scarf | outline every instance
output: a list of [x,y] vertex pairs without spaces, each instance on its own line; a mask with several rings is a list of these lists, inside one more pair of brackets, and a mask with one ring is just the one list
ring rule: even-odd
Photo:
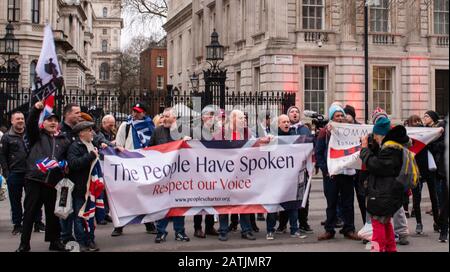
[[142,120],[133,120],[131,116],[130,116],[127,121],[127,125],[131,125],[132,129],[132,133],[134,149],[139,149],[144,148],[149,146],[150,140],[154,130],[155,130],[155,126],[153,122],[148,116],[146,117]]

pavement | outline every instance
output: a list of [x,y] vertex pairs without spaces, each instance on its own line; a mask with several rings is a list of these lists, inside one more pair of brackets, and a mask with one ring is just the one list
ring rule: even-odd
[[[275,240],[269,241],[265,239],[265,222],[258,221],[257,223],[261,231],[255,234],[257,241],[249,241],[241,239],[239,232],[231,233],[228,242],[221,242],[215,237],[208,237],[204,240],[193,237],[193,217],[186,218],[186,231],[191,240],[190,242],[178,242],[174,240],[174,233],[171,222],[168,227],[169,235],[166,243],[154,244],[155,235],[146,234],[144,225],[127,226],[124,230],[124,235],[117,237],[110,237],[113,228],[112,224],[96,228],[96,242],[102,252],[227,252],[370,252],[362,242],[344,239],[343,235],[337,234],[336,239],[323,242],[317,241],[317,236],[324,231],[320,223],[325,217],[326,202],[324,197],[321,179],[315,177],[313,181],[310,202],[309,222],[315,234],[309,234],[306,239],[290,238],[289,234],[276,234]],[[406,246],[398,246],[399,252],[449,252],[449,243],[438,243],[439,234],[434,232],[432,227],[433,223],[430,215],[425,214],[426,210],[431,207],[428,191],[425,184],[423,192],[422,208],[424,228],[424,234],[419,236],[414,233],[416,223],[414,217],[408,220],[411,236],[409,237],[410,245]],[[10,220],[10,211],[9,200],[0,201],[0,252],[12,252],[18,247],[21,235],[15,236],[11,235],[12,227]],[[48,252],[48,243],[44,243],[44,233],[32,233],[31,249],[35,252]],[[361,229],[363,225],[357,202],[355,196],[355,222],[357,230]]]

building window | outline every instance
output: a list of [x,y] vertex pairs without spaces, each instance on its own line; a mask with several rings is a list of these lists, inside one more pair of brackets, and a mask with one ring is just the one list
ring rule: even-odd
[[108,10],[105,6],[103,9],[103,17],[107,17],[108,13]]
[[304,98],[305,110],[309,110],[314,111],[320,114],[325,114],[325,107],[326,103],[325,99],[326,89],[326,67],[322,66],[305,66],[304,85]]
[[159,68],[163,68],[164,66],[164,58],[161,56],[160,55],[157,59],[157,67]]
[[19,0],[8,0],[8,21],[17,22],[19,21],[20,13],[20,5]]
[[247,15],[247,4],[246,0],[241,0],[241,39],[245,39],[246,37],[246,33]]
[[159,90],[163,90],[164,88],[164,77],[162,76],[157,76],[157,89]]
[[105,52],[103,53],[107,52],[108,43],[107,40],[103,40],[102,43],[102,52]]
[[32,0],[32,23],[38,24],[40,20],[40,1],[38,0]]
[[107,35],[107,29],[103,29],[103,35]]
[[373,108],[379,107],[385,110],[388,114],[392,114],[392,76],[393,68],[389,67],[374,67],[373,70],[373,104]]
[[100,80],[109,80],[109,67],[108,63],[105,63],[105,62],[101,64],[100,69]]
[[302,11],[303,29],[315,29],[319,30],[323,29],[324,7],[323,0],[303,0],[302,5]]
[[389,0],[379,0],[380,5],[370,7],[370,30],[373,32],[388,32],[389,12]]
[[434,34],[449,35],[449,0],[434,0]]
[[30,87],[33,89],[35,89],[35,81],[37,74],[36,72],[37,60],[33,60],[30,64]]

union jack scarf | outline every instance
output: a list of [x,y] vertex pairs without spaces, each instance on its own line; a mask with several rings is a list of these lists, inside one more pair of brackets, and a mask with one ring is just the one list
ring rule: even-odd
[[47,156],[47,158],[37,161],[36,164],[37,167],[42,173],[47,174],[48,171],[57,168],[66,169],[67,165],[68,167],[67,161],[63,160],[64,161],[57,162],[56,160],[50,159]]
[[103,175],[99,160],[96,160],[91,167],[91,171],[90,178],[87,185],[87,191],[85,197],[86,200],[79,213],[78,216],[84,219],[84,225],[86,233],[92,233],[95,229],[95,218],[96,212],[104,213],[104,206],[103,197],[100,197],[105,187],[103,177]]

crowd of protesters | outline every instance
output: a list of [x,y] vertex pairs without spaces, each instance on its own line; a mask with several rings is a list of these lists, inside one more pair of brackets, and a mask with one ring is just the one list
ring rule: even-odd
[[[298,135],[309,138],[315,145],[316,171],[321,170],[327,207],[323,233],[318,235],[318,241],[334,239],[338,228],[344,238],[357,241],[364,239],[358,235],[355,226],[354,198],[356,194],[363,224],[370,223],[373,229],[372,250],[391,252],[396,251],[396,244],[408,245],[407,217],[415,216],[417,222],[416,233],[423,234],[421,199],[423,184],[427,184],[431,202],[435,231],[440,233],[440,242],[446,242],[448,235],[448,184],[444,154],[446,149],[444,131],[445,123],[435,111],[428,111],[421,117],[413,115],[402,125],[394,126],[386,112],[379,108],[372,115],[373,134],[361,139],[361,158],[366,166],[365,170],[345,169],[335,175],[330,175],[327,168],[328,146],[331,135],[332,125],[316,128],[301,121],[302,113],[299,107],[292,106],[285,114],[276,117],[268,115],[254,128],[249,127],[247,117],[241,110],[234,110],[227,116],[224,110],[211,107],[205,107],[201,113],[201,121],[182,140],[200,139],[204,141],[219,140],[237,141],[258,138],[267,143],[273,135],[282,136]],[[93,167],[100,157],[100,149],[113,148],[120,152],[174,142],[173,132],[178,129],[177,118],[173,108],[168,108],[153,118],[148,115],[145,103],[135,104],[128,119],[116,129],[116,121],[112,115],[104,116],[98,129],[92,116],[82,112],[78,105],[70,104],[65,107],[62,120],[54,113],[45,115],[39,127],[39,117],[44,108],[43,102],[37,102],[31,110],[26,123],[24,113],[14,112],[11,117],[11,128],[1,134],[0,159],[2,174],[6,179],[11,207],[12,235],[22,234],[18,252],[31,251],[30,240],[33,229],[37,232],[45,231],[45,241],[50,242],[49,249],[53,251],[66,251],[66,244],[75,240],[80,246],[82,251],[99,251],[95,241],[95,225],[91,225],[81,216],[87,200],[87,188]],[[228,234],[240,226],[242,239],[255,240],[254,232],[260,232],[255,220],[266,221],[266,240],[274,240],[277,234],[285,233],[289,222],[291,238],[303,239],[314,232],[308,223],[309,200],[304,208],[298,203],[285,203],[285,211],[266,215],[244,214],[221,215],[216,220],[212,214],[204,216],[204,230],[202,226],[203,215],[194,216],[194,236],[200,239],[215,235],[222,243],[229,240]],[[419,127],[440,127],[442,136],[427,146],[415,157],[419,170],[418,185],[407,192],[397,181],[402,172],[407,153],[403,152],[411,142],[404,126]],[[168,235],[167,226],[172,220],[176,241],[190,242],[186,234],[184,217],[174,217],[145,223],[147,234],[156,234],[155,243],[163,243]],[[59,219],[54,213],[57,192],[54,185],[67,176],[75,185],[72,193],[73,211],[66,219]],[[354,107],[333,103],[328,110],[329,120],[338,123],[358,124]],[[96,197],[97,203],[104,203],[95,212],[96,223],[102,226],[112,222],[109,211],[107,196],[104,191]],[[124,227],[113,228],[112,237],[123,235]],[[408,196],[412,194],[413,208],[410,215],[408,208]],[[42,206],[45,213],[45,227],[42,221]],[[430,167],[430,160],[435,161],[435,167]],[[54,162],[58,167],[45,167]],[[23,190],[25,199],[22,205]],[[216,229],[215,220],[219,223]]]

